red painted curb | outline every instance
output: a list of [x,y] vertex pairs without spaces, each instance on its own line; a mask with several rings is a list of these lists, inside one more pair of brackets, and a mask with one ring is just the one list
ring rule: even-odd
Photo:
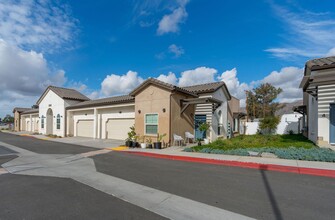
[[153,153],[143,152],[117,151],[119,152],[132,154],[142,156],[172,160],[191,162],[198,163],[210,164],[228,166],[239,167],[253,169],[265,170],[281,172],[295,173],[308,175],[328,177],[335,178],[335,170],[331,170],[312,168],[301,168],[292,166],[288,166],[269,164],[263,164],[251,162],[244,162],[234,161],[222,160],[212,159],[200,158],[185,156],[165,155]]

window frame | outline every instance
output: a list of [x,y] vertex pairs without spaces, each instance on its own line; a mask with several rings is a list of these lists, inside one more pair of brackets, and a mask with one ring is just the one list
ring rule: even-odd
[[60,130],[61,126],[61,119],[60,114],[57,114],[56,119],[56,129],[59,130]]
[[44,129],[45,122],[44,119],[45,119],[43,115],[41,117],[41,129]]
[[[159,124],[159,114],[157,113],[145,113],[144,118],[144,131],[145,135],[152,136],[156,136],[158,132]],[[157,115],[157,124],[151,123],[147,123],[146,120],[147,115]],[[147,133],[147,128],[146,130],[147,126],[146,128],[147,125],[156,125],[157,127],[157,133],[153,134],[154,133]]]

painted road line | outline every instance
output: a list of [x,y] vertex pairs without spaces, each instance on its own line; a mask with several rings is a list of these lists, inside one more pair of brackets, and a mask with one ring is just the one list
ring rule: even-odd
[[251,162],[247,162],[233,161],[213,159],[201,158],[186,156],[165,155],[161,154],[144,152],[134,152],[126,151],[121,153],[127,153],[137,155],[163,159],[183,161],[188,162],[201,163],[217,165],[229,166],[245,168],[273,171],[282,172],[302,174],[309,175],[317,176],[321,176],[335,178],[335,170],[331,170],[314,168],[307,168],[301,167],[289,166],[270,164],[264,164]]
[[124,146],[117,146],[119,147],[115,147],[107,148],[108,150],[119,151],[124,151],[128,149],[128,147]]

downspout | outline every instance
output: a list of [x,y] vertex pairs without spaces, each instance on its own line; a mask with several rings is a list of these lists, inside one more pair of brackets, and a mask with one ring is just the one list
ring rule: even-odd
[[172,135],[171,130],[172,130],[171,128],[172,122],[171,124],[172,116],[172,106],[171,108],[172,104],[171,105],[172,101],[172,97],[173,93],[170,94],[169,106],[170,104],[169,109],[169,115],[170,113],[169,120],[169,144],[171,147],[172,143],[172,137],[171,139]]
[[64,137],[67,137],[67,122],[68,124],[67,119],[67,111],[65,107],[64,121]]

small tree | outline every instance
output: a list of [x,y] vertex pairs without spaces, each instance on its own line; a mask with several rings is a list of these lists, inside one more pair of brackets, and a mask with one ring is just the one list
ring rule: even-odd
[[262,133],[267,134],[273,134],[275,132],[280,121],[280,117],[274,116],[270,116],[263,118],[260,122],[259,127],[262,131]]
[[14,121],[14,117],[10,116],[12,115],[7,114],[3,119],[2,122],[5,123],[13,123]]

